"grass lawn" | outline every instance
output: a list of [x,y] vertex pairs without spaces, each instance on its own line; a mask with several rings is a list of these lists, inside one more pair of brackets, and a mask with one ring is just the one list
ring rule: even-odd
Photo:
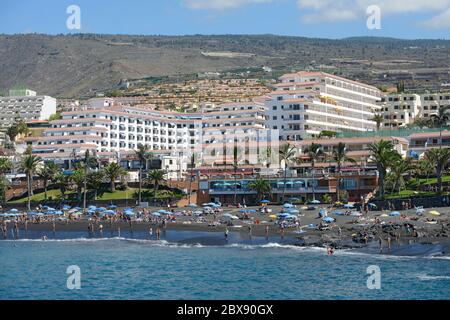
[[426,191],[418,191],[412,190],[406,189],[408,190],[402,190],[399,195],[399,193],[387,194],[385,196],[386,199],[409,198],[407,197],[419,197],[434,196],[438,194],[436,192]]
[[[419,178],[420,184],[421,186],[431,184],[437,184],[437,178],[429,178],[428,180],[425,178],[421,178],[420,180]],[[410,180],[407,185],[410,188],[416,188],[418,185],[417,181],[414,179]],[[442,181],[443,183],[448,182],[450,182],[450,175],[446,176],[444,176],[442,177]]]
[[[102,200],[109,201],[127,199],[133,199],[133,195],[138,192],[138,188],[130,188],[126,190],[117,190],[113,193],[107,192],[97,198],[97,200]],[[48,190],[48,198],[51,197],[53,201],[58,199],[62,196],[59,190]],[[43,202],[45,198],[45,193],[40,193],[38,194],[34,194],[31,198],[31,202]],[[144,199],[146,195],[151,198],[153,197],[153,189],[144,189],[143,187],[142,191]],[[167,198],[167,190],[158,190],[157,194],[157,198]],[[11,204],[26,203],[29,199],[25,197],[14,201],[7,202]],[[68,195],[72,195],[72,197],[76,197],[74,192],[70,193],[66,193],[66,198]]]

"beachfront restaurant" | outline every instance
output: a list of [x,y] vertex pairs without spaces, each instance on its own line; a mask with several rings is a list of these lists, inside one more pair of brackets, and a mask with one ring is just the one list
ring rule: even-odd
[[[337,178],[333,177],[322,177],[313,178],[280,178],[267,179],[271,186],[271,194],[265,196],[272,202],[282,202],[283,191],[285,194],[285,198],[295,197],[301,201],[307,201],[312,200],[314,194],[316,199],[321,199],[325,194],[329,194],[332,198],[336,197]],[[197,198],[198,204],[210,202],[220,202],[224,204],[233,204],[235,192],[238,203],[250,205],[258,203],[258,196],[256,191],[251,188],[251,184],[254,179],[232,179],[214,180],[200,180]],[[341,190],[347,191],[349,196],[349,200],[355,201],[359,201],[361,196],[365,195],[373,191],[377,182],[377,177],[372,175],[370,176],[347,176],[341,179]]]

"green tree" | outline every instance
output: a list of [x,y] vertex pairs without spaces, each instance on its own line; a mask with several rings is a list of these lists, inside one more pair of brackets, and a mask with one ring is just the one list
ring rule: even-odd
[[281,146],[279,150],[279,157],[280,165],[283,161],[284,165],[284,184],[282,196],[282,202],[284,202],[286,189],[287,175],[287,171],[289,167],[290,164],[295,161],[296,157],[296,148],[290,144],[286,143]]
[[66,194],[67,188],[69,186],[70,182],[70,175],[67,175],[62,172],[58,172],[55,176],[54,178],[55,184],[58,188],[61,194],[61,203],[64,202]]
[[342,165],[345,162],[349,162],[355,164],[356,162],[353,158],[349,157],[348,158],[346,146],[344,143],[339,143],[335,149],[333,149],[332,156],[337,165],[337,168],[336,166],[338,176],[336,189],[337,199],[338,203],[340,200],[340,189]]
[[159,188],[160,185],[165,182],[165,175],[168,173],[164,170],[156,169],[149,171],[147,177],[149,183],[153,185],[154,191],[154,199],[158,198],[157,197],[157,192]]
[[435,171],[437,179],[438,185],[438,192],[442,194],[442,178],[443,172],[447,164],[450,160],[450,148],[446,148],[442,149],[440,148],[438,149],[431,149],[426,151],[425,156],[426,160],[427,160],[434,165]]
[[77,198],[80,203],[81,201],[82,196],[83,192],[83,189],[85,178],[86,177],[85,172],[83,168],[79,168],[74,171],[73,172],[70,176],[70,181],[75,184],[76,188]]
[[391,166],[391,171],[390,173],[392,181],[392,190],[393,192],[397,191],[400,195],[401,190],[405,187],[405,176],[411,169],[411,164],[407,161],[406,161],[401,158],[396,158],[393,162]]
[[25,172],[27,180],[28,199],[27,206],[28,210],[31,210],[31,199],[33,188],[32,184],[33,180],[33,176],[36,171],[38,164],[42,161],[41,158],[34,155],[26,155],[22,160],[21,165],[21,169]]
[[259,178],[256,179],[249,184],[249,188],[257,192],[257,195],[258,201],[261,201],[265,196],[271,192],[271,186],[269,182],[269,181]]
[[1,203],[5,204],[6,200],[6,193],[8,186],[8,182],[5,176],[6,173],[10,172],[13,167],[12,161],[7,157],[0,157],[0,191],[2,196]]
[[89,173],[88,172],[87,181],[88,189],[93,190],[94,192],[94,200],[97,200],[98,195],[103,193],[103,189],[102,188],[105,177],[104,172],[100,171],[94,171]]
[[442,134],[443,126],[446,125],[449,119],[449,112],[450,106],[440,106],[436,114],[431,115],[430,118],[432,122],[435,126],[439,127],[440,137],[439,141],[440,145],[440,149],[442,146]]
[[137,149],[136,151],[135,149],[135,153],[138,158],[139,162],[139,178],[138,176],[139,182],[138,201],[139,205],[142,201],[142,171],[145,163],[145,168],[147,169],[147,162],[153,158],[152,152],[151,154],[148,145],[138,144]]
[[59,113],[54,113],[56,114],[53,114],[49,117],[49,121],[53,121],[62,119],[62,115]]
[[47,162],[37,171],[37,175],[39,179],[43,182],[45,198],[45,202],[47,201],[48,197],[48,185],[49,181],[53,181],[53,180],[55,176],[58,172],[60,167],[53,162]]
[[111,192],[115,192],[115,183],[117,179],[124,177],[127,173],[127,171],[118,164],[114,162],[112,162],[103,168],[103,172],[106,178],[109,180],[110,184],[110,190]]
[[315,200],[315,183],[316,185],[315,176],[315,166],[317,162],[318,161],[322,159],[326,156],[323,150],[323,148],[320,144],[312,143],[312,144],[306,147],[304,151],[304,152],[308,157],[309,158],[311,163],[312,181],[313,196],[313,200]]
[[384,120],[383,115],[379,114],[375,114],[370,120],[376,122],[377,130],[378,132],[381,128],[381,126]]
[[377,166],[377,170],[379,174],[378,181],[379,194],[381,198],[384,198],[385,192],[385,181],[388,169],[400,156],[396,151],[392,142],[385,140],[380,140],[380,141],[373,143],[369,145],[369,149],[371,153],[371,157]]

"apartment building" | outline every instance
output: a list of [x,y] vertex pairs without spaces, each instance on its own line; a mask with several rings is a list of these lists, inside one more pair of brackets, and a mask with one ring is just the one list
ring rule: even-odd
[[418,119],[429,119],[438,112],[439,107],[444,106],[450,107],[450,93],[426,93],[422,94],[412,93],[392,93],[384,96],[380,102],[381,109],[381,113],[383,117],[383,128],[387,129],[391,128],[402,127],[414,123]]
[[50,122],[50,128],[46,129],[41,137],[31,137],[26,140],[32,147],[33,152],[45,159],[63,159],[67,161],[76,156],[84,154],[86,150],[96,151],[100,156],[104,155],[114,157],[115,153],[135,150],[139,144],[149,145],[150,150],[171,150],[173,154],[192,151],[201,152],[198,148],[211,143],[225,143],[231,141],[243,141],[251,137],[258,139],[253,133],[265,128],[264,105],[257,103],[227,104],[220,107],[217,111],[205,113],[184,113],[157,111],[153,106],[125,106],[112,103],[107,107],[67,112],[62,113],[62,119]]
[[313,135],[317,135],[324,130],[337,131],[371,131],[376,130],[376,123],[370,119],[382,108],[376,103],[381,100],[381,92],[375,87],[322,72],[302,72],[283,75],[280,79],[281,83],[275,84],[276,90],[267,95],[266,103],[268,128],[280,130],[280,140],[291,141],[297,141]]
[[5,128],[18,121],[22,120],[26,122],[37,120],[47,120],[52,114],[56,113],[56,99],[45,95],[39,95],[34,91],[27,89],[23,89],[19,90],[9,90],[9,96],[5,97],[0,97],[0,127]]

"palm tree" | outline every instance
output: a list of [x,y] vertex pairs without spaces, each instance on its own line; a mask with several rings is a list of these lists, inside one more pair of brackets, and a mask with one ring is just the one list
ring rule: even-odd
[[157,192],[160,185],[161,184],[165,181],[165,175],[167,174],[165,170],[155,169],[154,170],[150,170],[148,173],[147,178],[150,183],[153,184],[154,190],[154,198],[155,200],[157,196]]
[[90,173],[89,173],[87,177],[88,188],[92,190],[94,190],[94,200],[96,200],[98,195],[99,190],[102,189],[102,186],[104,178],[104,173],[101,171],[95,171]]
[[256,191],[258,196],[257,196],[259,201],[263,199],[265,195],[270,193],[271,191],[271,186],[269,182],[269,181],[259,178],[256,179],[249,184],[249,188],[252,190]]
[[393,182],[392,191],[396,191],[396,189],[400,195],[401,190],[405,185],[405,180],[404,176],[409,172],[412,167],[411,168],[411,163],[402,159],[403,158],[399,158],[395,160],[394,160],[391,167],[391,175]]
[[441,148],[437,149],[433,149],[427,150],[424,157],[434,165],[438,184],[438,192],[442,194],[442,179],[443,171],[450,160],[450,148],[446,148],[442,149]]
[[384,120],[383,115],[379,114],[375,114],[370,120],[376,122],[377,130],[378,132],[381,128],[381,126]]
[[448,106],[440,106],[437,113],[438,114],[434,114],[430,117],[432,121],[435,125],[439,127],[440,137],[440,149],[442,146],[442,130],[444,125],[446,125],[449,119],[449,111],[450,107]]
[[420,160],[416,165],[416,178],[417,176],[419,183],[420,181],[419,177],[422,176],[426,176],[426,184],[428,184],[429,176],[433,173],[434,169],[434,167],[432,163],[430,161],[426,160]]
[[192,190],[192,184],[193,172],[195,165],[196,158],[196,154],[194,152],[191,156],[190,167],[189,184],[189,205],[191,204]]
[[284,202],[286,189],[287,173],[288,168],[290,163],[293,162],[296,157],[296,148],[290,144],[286,143],[281,146],[279,150],[280,165],[282,161],[283,163],[284,161],[284,185],[282,197],[282,202]]
[[81,203],[81,199],[83,192],[83,188],[86,177],[85,170],[82,168],[80,168],[76,170],[70,175],[70,181],[74,183],[76,187],[77,197],[79,202]]
[[110,182],[110,190],[111,192],[115,192],[115,181],[119,178],[121,178],[127,174],[127,171],[122,167],[118,164],[114,162],[110,162],[107,166],[103,168],[103,172],[105,176]]
[[237,206],[237,178],[238,162],[239,148],[235,145],[233,148],[233,160],[234,178],[234,205]]
[[59,189],[61,194],[61,204],[65,199],[65,194],[68,186],[70,182],[70,176],[63,173],[64,172],[60,172],[56,174],[54,178],[55,183]]
[[53,162],[47,162],[49,163],[45,163],[43,167],[37,172],[38,178],[43,182],[45,198],[45,202],[47,201],[48,197],[48,183],[49,181],[54,179],[54,177],[57,173],[59,170],[59,166],[57,165]]
[[333,150],[332,155],[334,160],[337,164],[337,168],[338,178],[336,189],[337,193],[337,200],[339,203],[340,199],[340,190],[341,174],[342,164],[345,162],[357,163],[354,159],[347,156],[347,152],[346,145],[343,143],[339,143],[335,149]]
[[98,167],[98,163],[97,158],[94,150],[94,155],[93,153],[92,157],[88,149],[87,151],[86,149],[85,154],[83,161],[84,171],[83,179],[84,177],[83,184],[84,188],[83,199],[83,213],[87,212],[86,211],[87,185],[87,179],[90,168],[91,169]]
[[22,159],[21,166],[22,170],[26,173],[27,180],[28,200],[27,206],[28,210],[31,210],[31,204],[32,186],[32,182],[33,176],[39,163],[41,162],[41,158],[34,155],[27,155]]
[[5,177],[5,174],[10,171],[13,167],[12,161],[7,157],[0,157],[0,178],[1,182],[2,202],[6,202],[6,195],[7,185]]
[[138,176],[139,182],[138,201],[139,205],[140,205],[142,198],[141,199],[142,191],[142,170],[145,162],[145,164],[147,169],[147,162],[154,156],[148,151],[150,150],[148,146],[149,145],[138,144],[137,149],[135,153],[139,160],[139,178]]
[[371,153],[371,156],[376,164],[378,173],[379,174],[378,181],[379,193],[381,198],[384,198],[385,192],[385,180],[387,173],[388,168],[391,166],[394,161],[401,156],[395,151],[393,143],[391,141],[383,140],[378,141],[369,145],[369,149]]
[[312,143],[311,145],[305,148],[304,153],[307,155],[311,162],[312,178],[313,199],[314,201],[315,199],[315,166],[316,162],[325,156],[325,154],[323,150],[323,148],[320,144]]

